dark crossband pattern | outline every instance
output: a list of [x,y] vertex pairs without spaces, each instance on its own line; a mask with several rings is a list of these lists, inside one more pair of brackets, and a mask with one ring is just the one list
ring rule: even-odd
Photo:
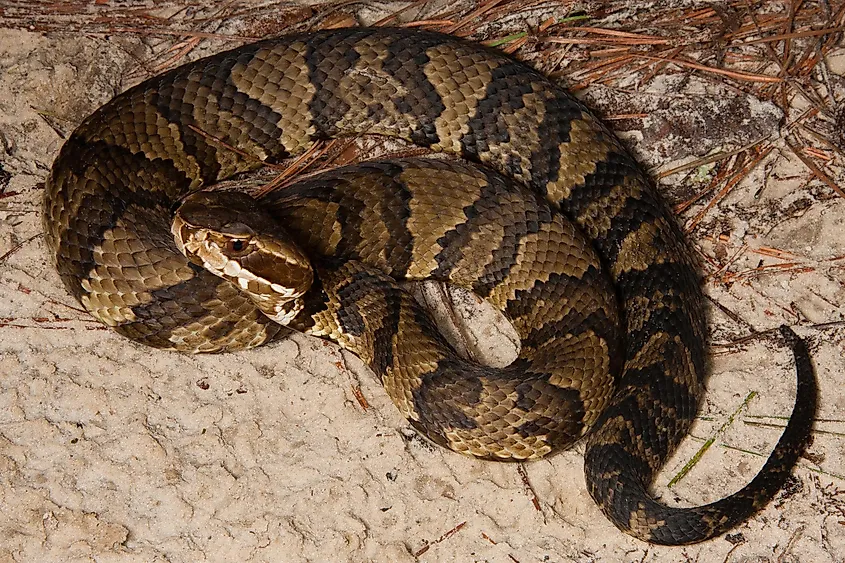
[[[446,161],[409,160],[372,163],[326,173],[263,199],[262,204],[310,256],[328,259],[315,262],[322,287],[293,327],[309,334],[331,338],[369,363],[402,413],[425,435],[440,444],[481,458],[515,460],[539,457],[572,444],[592,426],[612,395],[621,366],[622,347],[614,292],[594,250],[573,225],[525,188],[511,183],[497,174]],[[459,357],[412,298],[396,286],[394,279],[415,280],[432,279],[473,290],[504,313],[512,322],[523,345],[515,363],[501,370],[479,366]]]
[[[446,35],[402,29],[346,29],[275,38],[198,60],[146,81],[116,97],[85,120],[64,145],[46,183],[43,220],[46,240],[65,285],[91,314],[124,335],[152,346],[192,352],[243,349],[270,341],[281,332],[235,285],[210,275],[180,254],[169,231],[170,213],[181,196],[219,180],[304,151],[315,140],[365,133],[393,136],[484,164],[544,199],[541,204],[496,175],[456,165],[393,162],[331,173],[266,202],[316,256],[317,280],[295,325],[349,347],[370,364],[410,422],[438,443],[482,457],[515,459],[543,455],[589,432],[585,468],[590,493],[603,511],[621,529],[647,541],[676,544],[700,541],[722,533],[766,504],[777,492],[806,443],[816,402],[811,369],[799,338],[786,334],[798,360],[799,384],[794,416],[764,468],[747,487],[715,504],[693,509],[665,507],[647,493],[653,477],[687,432],[700,403],[705,373],[706,331],[703,304],[692,255],[666,206],[615,137],[568,93],[531,68],[499,52]],[[427,316],[391,280],[433,278],[470,288],[509,316],[522,340],[521,356],[510,367],[494,372],[463,361],[442,341]],[[583,247],[567,242],[582,239],[558,211],[565,213],[589,241]],[[437,191],[417,187],[431,177],[439,182]],[[589,375],[574,378],[567,358]]]

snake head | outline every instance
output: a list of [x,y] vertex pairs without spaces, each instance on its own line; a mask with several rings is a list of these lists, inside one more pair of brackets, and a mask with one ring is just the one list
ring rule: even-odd
[[192,262],[237,286],[268,317],[285,326],[302,310],[302,298],[312,284],[313,272],[309,259],[290,238],[282,227],[247,194],[236,192],[197,192],[185,197],[176,211],[171,224],[171,230],[177,247]]

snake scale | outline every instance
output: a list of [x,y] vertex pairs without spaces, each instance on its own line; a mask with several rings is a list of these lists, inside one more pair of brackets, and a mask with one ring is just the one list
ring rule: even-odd
[[[792,419],[761,472],[741,490],[712,504],[691,508],[667,507],[648,492],[655,475],[691,427],[703,393],[707,337],[703,298],[693,256],[666,205],[615,137],[579,102],[539,72],[499,52],[448,35],[403,29],[353,28],[280,37],[245,46],[181,66],[128,89],[85,119],[64,144],[46,183],[43,219],[47,242],[66,288],[96,317],[125,336],[150,346],[193,352],[229,351],[257,346],[283,333],[244,290],[275,274],[264,260],[224,269],[257,271],[248,283],[221,279],[181,253],[170,230],[173,211],[184,196],[240,172],[303,153],[314,141],[364,133],[399,137],[437,152],[450,153],[483,166],[427,160],[386,161],[330,172],[269,196],[255,205],[237,195],[186,205],[189,218],[215,208],[225,216],[218,226],[237,238],[253,231],[234,216],[251,205],[281,224],[315,264],[296,279],[314,284],[276,318],[300,330],[337,341],[367,361],[411,424],[430,439],[455,450],[488,459],[528,460],[566,447],[586,435],[585,474],[589,492],[606,516],[621,530],[651,543],[688,544],[721,534],[763,507],[780,489],[808,441],[816,399],[815,380],[804,343],[786,327],[781,331],[795,354],[799,377]],[[396,283],[425,277],[468,287],[506,314],[520,336],[522,349],[512,365],[497,370],[462,360],[443,339],[425,312]],[[221,243],[237,256],[248,242]],[[177,240],[188,223],[172,224]]]

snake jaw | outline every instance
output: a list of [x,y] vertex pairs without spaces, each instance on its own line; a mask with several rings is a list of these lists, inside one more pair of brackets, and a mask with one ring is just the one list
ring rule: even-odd
[[296,316],[304,309],[304,300],[300,297],[283,300],[273,300],[271,295],[264,295],[250,295],[251,299],[266,316],[281,325],[286,326],[293,321]]

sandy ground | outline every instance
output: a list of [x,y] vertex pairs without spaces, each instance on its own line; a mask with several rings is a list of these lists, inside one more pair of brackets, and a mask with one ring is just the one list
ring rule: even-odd
[[[705,211],[711,193],[680,216],[705,259],[712,307],[713,373],[699,422],[659,479],[655,490],[669,502],[689,506],[715,500],[749,482],[778,438],[794,394],[792,358],[774,341],[764,338],[728,345],[751,333],[789,323],[810,342],[822,393],[814,442],[787,487],[768,508],[726,537],[682,549],[648,546],[617,531],[597,509],[584,488],[581,447],[528,465],[484,463],[432,447],[415,435],[358,359],[318,340],[297,335],[262,349],[233,355],[189,356],[148,349],[117,336],[87,316],[66,292],[46,254],[39,223],[42,182],[65,136],[85,115],[123,89],[154,72],[180,38],[133,33],[76,32],[43,21],[21,19],[0,6],[0,288],[0,561],[484,561],[495,562],[568,561],[845,562],[845,379],[845,304],[845,200],[813,175],[787,144],[785,126],[807,107],[798,95],[786,120],[779,106],[729,86],[716,75],[686,72],[670,64],[641,84],[639,75],[578,91],[615,125],[624,140],[655,173],[768,137],[773,150],[724,198]],[[285,26],[285,17],[246,20],[255,25],[245,32],[241,18],[209,29],[187,11],[159,11],[188,29],[248,35]],[[661,179],[660,188],[672,203],[682,203],[711,179],[712,165]],[[833,51],[827,61],[825,99],[842,100],[845,52]],[[716,443],[681,482],[667,490],[667,483],[711,435]],[[500,19],[501,30],[519,31],[545,17],[569,12],[553,6],[539,15]],[[818,144],[828,158],[815,161],[843,187],[842,152]],[[240,43],[220,40],[197,40],[189,59]],[[92,2],[83,10],[85,23],[110,14],[107,2]],[[393,3],[361,8],[362,22],[371,23]]]

